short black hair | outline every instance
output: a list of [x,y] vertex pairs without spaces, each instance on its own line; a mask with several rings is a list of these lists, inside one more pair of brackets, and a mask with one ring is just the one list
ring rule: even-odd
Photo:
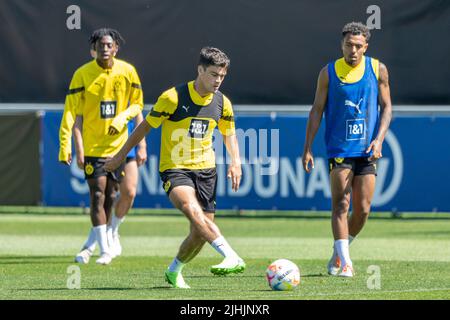
[[353,35],[362,35],[366,38],[366,42],[368,42],[371,36],[369,28],[367,26],[360,22],[350,22],[345,25],[342,30],[342,36],[345,37],[347,33],[351,33]]
[[200,52],[199,63],[197,64],[205,67],[205,68],[212,65],[227,68],[230,66],[230,60],[226,54],[222,51],[219,49],[212,47],[203,47]]
[[91,47],[95,47],[96,42],[105,36],[111,36],[111,37],[116,43],[116,44],[120,46],[125,43],[125,40],[117,30],[109,28],[102,28],[95,30],[90,37],[89,42],[91,46]]

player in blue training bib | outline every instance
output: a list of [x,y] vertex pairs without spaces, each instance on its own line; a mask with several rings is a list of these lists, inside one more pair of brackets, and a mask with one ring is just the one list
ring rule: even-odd
[[[332,228],[334,239],[334,251],[327,267],[329,274],[352,278],[354,272],[349,252],[349,244],[362,229],[368,217],[375,188],[376,170],[376,162],[382,155],[382,144],[390,123],[392,111],[387,67],[377,60],[364,55],[368,47],[370,31],[364,24],[353,22],[345,25],[342,31],[342,45],[343,57],[329,63],[320,71],[314,103],[309,115],[302,159],[304,169],[309,173],[314,167],[314,159],[311,148],[322,118],[325,113],[325,142],[329,164],[332,201]],[[348,218],[350,202],[354,205],[352,215]]]

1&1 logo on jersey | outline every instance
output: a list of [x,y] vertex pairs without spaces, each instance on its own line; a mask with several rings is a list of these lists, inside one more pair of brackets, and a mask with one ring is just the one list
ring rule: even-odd
[[209,120],[199,119],[192,119],[191,121],[188,135],[193,138],[199,139],[203,139],[208,129],[209,125]]
[[101,101],[100,106],[100,115],[102,119],[106,119],[113,118],[116,116],[116,101]]
[[347,141],[352,140],[360,140],[365,139],[365,132],[366,130],[365,119],[354,119],[350,120],[346,120],[346,139]]

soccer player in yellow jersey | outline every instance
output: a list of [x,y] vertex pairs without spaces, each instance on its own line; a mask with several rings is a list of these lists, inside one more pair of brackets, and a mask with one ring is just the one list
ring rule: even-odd
[[169,89],[162,94],[144,121],[139,125],[119,152],[105,163],[105,170],[113,171],[123,163],[126,155],[151,129],[162,125],[160,159],[160,174],[164,188],[174,206],[184,213],[190,222],[190,233],[180,246],[178,253],[165,273],[166,280],[175,288],[190,288],[185,282],[181,273],[183,267],[197,255],[206,241],[225,258],[221,263],[210,268],[212,273],[222,275],[243,272],[246,264],[231,247],[222,235],[214,220],[217,179],[214,149],[212,147],[212,137],[213,131],[216,125],[224,138],[224,142],[231,158],[227,176],[231,178],[233,191],[238,190],[242,173],[238,145],[235,133],[234,118],[231,102],[218,90],[226,75],[230,62],[226,54],[216,48],[206,47],[201,49],[196,80]]
[[[376,172],[376,161],[382,157],[382,145],[390,123],[392,110],[388,72],[386,66],[377,60],[364,55],[368,47],[370,31],[363,23],[352,22],[345,25],[342,30],[342,47],[343,57],[331,62],[320,71],[314,102],[309,115],[302,159],[304,169],[309,173],[314,167],[314,158],[311,150],[313,141],[325,113],[325,139],[329,164],[332,204],[332,230],[334,238],[334,251],[327,267],[329,274],[334,276],[353,277],[353,265],[350,258],[349,245],[365,225],[370,212],[371,203],[375,188]],[[348,217],[351,202],[353,207],[352,214]]]
[[[115,204],[114,212],[111,215],[107,229],[107,236],[110,252],[113,258],[121,255],[122,251],[122,247],[120,243],[119,228],[132,206],[136,195],[139,174],[138,167],[145,163],[147,159],[146,143],[144,138],[127,156],[126,162],[124,170],[125,174],[124,179],[120,182],[119,197]],[[60,146],[59,161],[70,166],[71,160],[71,149],[70,145],[72,133],[72,129],[75,119],[75,113],[70,103],[67,103],[65,108],[63,117],[60,128]],[[87,264],[96,247],[97,239],[94,228],[92,228],[84,245],[82,250],[75,256],[75,261],[82,264]],[[144,119],[141,111],[134,119],[128,122],[129,135]],[[96,60],[97,54],[95,50],[95,45],[91,45],[90,55]],[[83,169],[82,164],[80,169]]]
[[[77,69],[72,79],[64,108],[75,112],[64,112],[60,134],[60,161],[70,163],[71,159],[70,135],[66,133],[74,119],[66,119],[76,115],[75,122],[73,129],[78,166],[84,169],[90,192],[91,220],[96,240],[99,244],[101,256],[96,262],[100,264],[109,264],[112,258],[112,254],[108,244],[106,228],[112,209],[118,185],[124,177],[124,162],[114,172],[107,172],[102,168],[106,158],[115,154],[126,142],[128,135],[127,123],[141,112],[143,108],[143,94],[139,78],[134,67],[127,63],[115,58],[123,38],[116,30],[105,28],[94,31],[90,39],[91,46],[96,50],[96,58]],[[92,254],[86,246],[77,256]]]

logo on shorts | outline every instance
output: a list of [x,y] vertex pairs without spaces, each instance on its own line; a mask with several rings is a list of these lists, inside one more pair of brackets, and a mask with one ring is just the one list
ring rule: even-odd
[[165,191],[165,192],[169,192],[168,191],[171,185],[171,183],[169,180],[165,182],[163,186],[163,187]]
[[88,162],[85,166],[85,173],[88,175],[92,175],[94,171],[94,168],[92,164]]
[[343,163],[344,159],[345,158],[334,158],[334,161],[339,164]]

